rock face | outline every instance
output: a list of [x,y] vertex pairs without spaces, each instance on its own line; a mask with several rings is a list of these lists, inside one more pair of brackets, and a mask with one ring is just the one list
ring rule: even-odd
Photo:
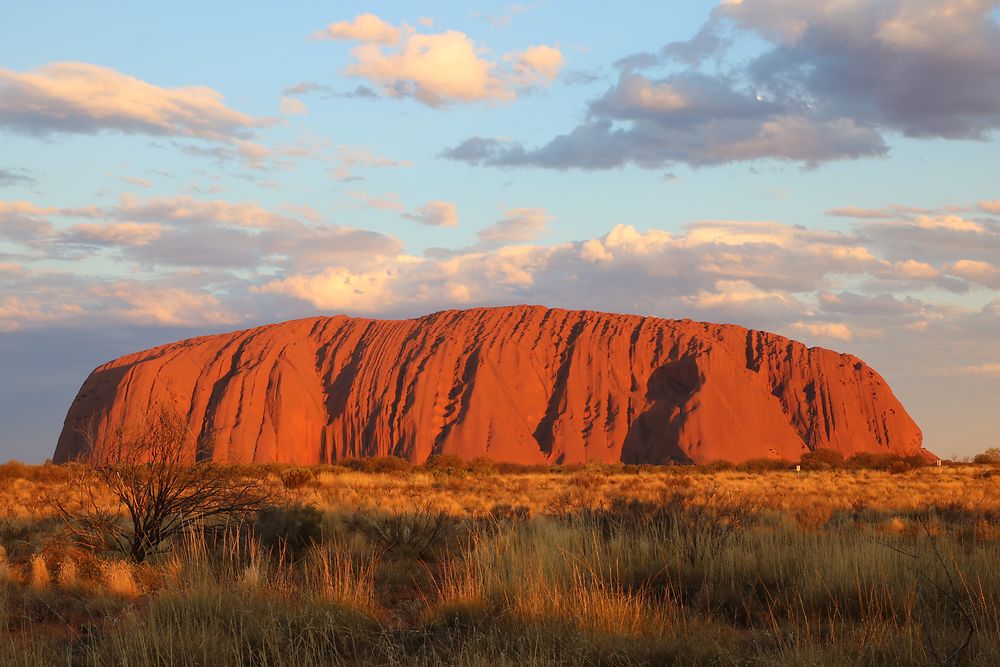
[[318,317],[182,341],[122,357],[92,371],[70,408],[53,459],[59,462],[88,457],[87,440],[80,434],[83,424],[95,423],[98,435],[141,420],[146,412],[161,405],[174,406],[205,439],[199,455],[227,461],[313,464],[342,458],[393,454],[420,463],[436,452],[524,463],[624,462],[629,463],[698,462],[774,457],[796,460],[811,448],[833,448],[847,455],[859,452],[921,453],[922,434],[883,379],[860,359],[743,327],[625,315],[519,306],[441,312],[416,319],[391,321],[335,317]]

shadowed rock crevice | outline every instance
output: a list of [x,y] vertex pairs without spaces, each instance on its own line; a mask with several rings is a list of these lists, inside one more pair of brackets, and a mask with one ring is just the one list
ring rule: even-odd
[[88,458],[89,452],[80,428],[92,422],[100,435],[140,421],[151,405],[172,405],[209,444],[199,456],[246,462],[318,463],[344,457],[398,454],[420,463],[434,452],[534,464],[551,463],[741,460],[770,456],[795,460],[810,448],[829,447],[847,454],[866,451],[908,454],[921,452],[921,433],[880,376],[856,357],[806,346],[777,335],[736,326],[530,306],[445,311],[417,319],[383,321],[336,316],[293,321],[240,332],[201,337],[121,357],[93,371],[70,407],[54,456],[57,461]]

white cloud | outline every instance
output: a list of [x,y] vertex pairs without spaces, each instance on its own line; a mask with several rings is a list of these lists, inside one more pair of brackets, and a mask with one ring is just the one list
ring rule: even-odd
[[658,170],[676,163],[702,166],[761,160],[793,161],[809,168],[825,162],[886,156],[890,150],[888,140],[895,136],[988,140],[1000,126],[1000,32],[995,0],[860,0],[806,3],[801,0],[745,0],[718,4],[702,27],[688,40],[666,44],[655,53],[641,52],[617,60],[618,81],[577,115],[584,121],[536,146],[477,135],[444,152],[445,156],[480,166],[599,170],[631,165]]
[[60,234],[60,242],[74,244],[118,246],[138,246],[147,245],[161,236],[165,230],[165,226],[155,223],[117,222],[119,223],[86,223],[74,225]]
[[[371,14],[363,14],[351,21],[332,24],[321,34],[330,38],[354,40],[360,43],[350,51],[354,61],[344,70],[348,75],[361,77],[380,87],[383,93],[392,97],[411,97],[432,107],[489,100],[510,100],[516,97],[521,88],[551,84],[564,64],[562,54],[557,48],[546,45],[536,45],[522,51],[508,53],[498,61],[488,59],[485,49],[477,45],[463,32],[451,30],[435,33],[421,33],[409,26],[396,27]],[[502,67],[501,62],[511,63],[509,68]]]
[[[0,202],[0,237],[30,250],[36,259],[64,259],[67,252],[78,257],[106,251],[119,258],[137,262],[145,267],[160,266],[222,267],[260,270],[265,267],[292,266],[308,267],[335,262],[349,262],[354,258],[394,256],[401,252],[401,243],[395,238],[364,229],[326,223],[316,211],[308,207],[288,207],[287,214],[274,212],[255,203],[196,199],[189,196],[157,197],[143,199],[124,194],[115,206],[75,208],[42,208],[28,202]],[[81,218],[94,221],[67,225],[63,221]]]
[[558,76],[564,64],[564,58],[560,50],[554,47],[546,45],[531,46],[523,51],[507,54],[503,59],[513,63],[513,80],[523,86],[540,85],[546,85],[554,81]]
[[226,106],[220,93],[205,86],[163,88],[107,67],[77,62],[62,62],[44,65],[29,72],[21,72],[0,68],[0,125],[20,133],[43,136],[55,133],[94,133],[103,131],[196,138],[227,143],[251,137],[255,129],[270,124],[272,120],[255,118]]
[[985,200],[978,202],[978,207],[984,212],[996,214],[1000,214],[1000,199],[993,200]]
[[404,218],[418,222],[422,224],[431,226],[452,227],[458,226],[459,221],[455,204],[451,202],[436,200],[429,202],[412,213],[402,214]]
[[261,286],[252,288],[256,292],[266,294],[278,294],[291,296],[310,303],[318,308],[331,311],[378,312],[398,304],[399,295],[395,292],[393,283],[399,274],[397,270],[387,268],[370,271],[354,271],[344,267],[331,267],[314,274],[299,274],[268,282]]
[[963,366],[962,371],[967,374],[973,375],[988,376],[996,377],[1000,378],[1000,363],[982,363]]
[[203,326],[230,324],[239,321],[240,316],[229,309],[217,296],[201,291],[194,291],[173,287],[165,287],[152,282],[127,280],[93,288],[94,295],[105,302],[109,316],[116,320],[146,325]]
[[1000,266],[983,261],[966,259],[961,259],[947,266],[948,273],[958,276],[972,282],[994,289],[1000,290]]
[[503,219],[478,232],[478,236],[482,242],[489,244],[519,243],[532,240],[544,231],[547,224],[555,218],[542,208],[516,208],[507,211]]
[[34,298],[26,298],[15,296],[0,296],[0,332],[8,332],[17,331],[26,326],[51,323],[79,317],[85,311],[77,304],[54,304],[46,303]]
[[126,220],[155,222],[170,221],[180,223],[224,223],[246,228],[272,228],[284,226],[292,222],[292,218],[272,212],[253,202],[243,202],[233,203],[222,200],[202,200],[187,196],[159,197],[140,199],[127,194],[120,198],[119,204],[109,212],[113,217]]
[[795,330],[800,332],[804,332],[812,336],[823,338],[829,338],[844,341],[850,341],[854,336],[853,332],[846,324],[835,322],[810,322],[798,321],[791,324],[790,327]]
[[688,303],[700,309],[708,310],[731,306],[744,306],[748,304],[770,301],[783,305],[789,304],[792,300],[788,294],[779,290],[762,290],[749,281],[743,280],[717,280],[714,286],[714,291],[700,291],[695,295],[687,298]]
[[906,279],[930,280],[938,277],[942,274],[938,269],[927,263],[911,259],[910,260],[895,262],[892,268],[892,272],[897,276]]
[[942,229],[951,231],[980,233],[986,230],[980,225],[956,215],[919,215],[914,219],[914,224],[919,227],[926,229]]
[[332,23],[325,29],[313,34],[313,38],[318,39],[349,40],[389,45],[396,45],[400,40],[402,31],[369,12],[357,16],[351,22],[343,21]]

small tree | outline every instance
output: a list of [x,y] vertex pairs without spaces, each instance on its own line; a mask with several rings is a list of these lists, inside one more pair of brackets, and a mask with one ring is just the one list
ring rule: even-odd
[[[80,543],[96,550],[119,550],[137,563],[162,550],[167,541],[191,527],[224,524],[241,520],[267,503],[271,495],[260,479],[240,474],[232,468],[209,461],[197,461],[198,442],[185,421],[175,413],[162,408],[147,416],[139,426],[131,429],[121,428],[100,439],[92,428],[87,434],[90,459],[75,487],[78,501],[70,505],[63,497],[52,500],[69,531]],[[113,502],[106,502],[109,492]]]
[[974,456],[973,462],[977,464],[996,464],[1000,463],[1000,447],[994,447],[988,449],[981,453]]

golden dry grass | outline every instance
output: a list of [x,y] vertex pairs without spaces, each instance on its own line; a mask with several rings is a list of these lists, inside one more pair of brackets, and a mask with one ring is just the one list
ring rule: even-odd
[[[961,664],[990,664],[1000,650],[1000,472],[991,466],[926,467],[900,474],[868,470],[746,472],[735,470],[600,466],[504,473],[485,465],[368,473],[337,466],[242,471],[264,476],[289,509],[268,518],[279,525],[233,528],[223,534],[190,533],[152,561],[136,566],[111,553],[95,554],[68,542],[44,497],[72,496],[73,467],[7,465],[0,467],[0,609],[8,632],[0,646],[0,664],[152,665],[501,664],[833,664],[924,665],[961,644],[966,624],[956,599],[975,627]],[[269,538],[293,517],[309,519],[308,505],[317,508],[314,539],[295,544]]]

